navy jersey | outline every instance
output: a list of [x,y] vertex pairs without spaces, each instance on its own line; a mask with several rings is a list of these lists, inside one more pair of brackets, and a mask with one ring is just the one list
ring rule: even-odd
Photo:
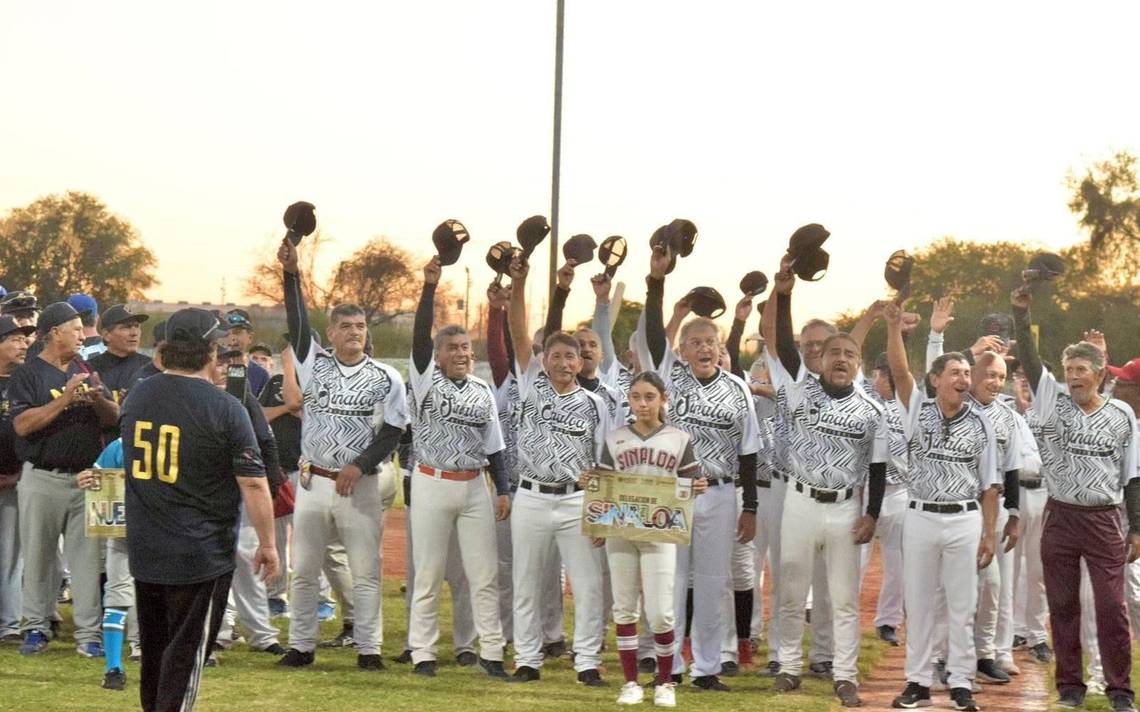
[[16,455],[15,441],[16,437],[13,429],[10,411],[10,403],[7,395],[8,385],[12,379],[6,375],[0,375],[0,473],[9,475],[19,473],[21,468],[21,459]]
[[104,351],[90,357],[87,362],[92,371],[98,372],[101,381],[110,391],[115,402],[121,404],[145,367],[153,364],[152,359],[143,354],[137,352],[128,354],[122,357],[117,356],[108,351]]
[[265,470],[248,412],[239,400],[201,378],[159,374],[138,382],[124,406],[121,423],[126,479],[126,504],[129,560],[132,576],[143,582],[168,585],[185,585],[210,580],[233,570],[237,523],[241,496],[236,476],[264,477]]

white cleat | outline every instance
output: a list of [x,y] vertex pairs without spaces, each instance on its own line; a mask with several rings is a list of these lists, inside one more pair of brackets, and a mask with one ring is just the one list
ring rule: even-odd
[[669,682],[656,686],[654,694],[654,706],[673,708],[676,706],[675,691],[675,683]]
[[642,703],[644,699],[644,689],[636,682],[626,682],[623,686],[617,700],[617,705],[634,705]]
[[1020,669],[1012,659],[1002,659],[997,661],[997,665],[1000,670],[1008,675],[1015,676],[1020,674]]

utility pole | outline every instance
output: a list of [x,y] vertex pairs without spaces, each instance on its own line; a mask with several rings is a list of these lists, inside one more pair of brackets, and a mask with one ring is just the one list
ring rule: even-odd
[[559,205],[562,93],[564,20],[564,12],[565,0],[557,0],[556,17],[556,46],[555,69],[553,133],[551,216],[551,224],[548,297],[552,300],[556,281],[559,236]]
[[466,267],[466,297],[464,303],[464,327],[466,331],[470,329],[469,319],[471,295],[471,276],[470,267]]

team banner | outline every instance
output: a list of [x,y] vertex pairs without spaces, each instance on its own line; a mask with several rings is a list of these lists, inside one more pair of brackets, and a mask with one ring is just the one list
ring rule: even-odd
[[689,544],[691,535],[693,491],[692,479],[632,474],[610,471],[597,470],[588,472],[591,476],[585,490],[582,523],[582,534],[594,537],[619,537],[634,541]]
[[101,469],[97,468],[93,470],[99,478],[100,483],[97,488],[85,490],[85,533],[88,538],[100,537],[119,538],[126,536],[125,504],[125,471],[121,469]]

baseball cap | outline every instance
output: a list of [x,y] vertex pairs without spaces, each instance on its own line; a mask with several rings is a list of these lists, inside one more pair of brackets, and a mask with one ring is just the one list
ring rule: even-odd
[[1135,358],[1121,367],[1107,366],[1108,371],[1119,381],[1134,383],[1140,383],[1140,358]]
[[40,314],[37,325],[37,329],[41,334],[49,332],[53,328],[78,318],[82,318],[90,314],[89,310],[76,310],[69,302],[56,302],[45,307]]
[[198,308],[185,308],[174,313],[165,323],[165,331],[166,341],[191,344],[202,343],[208,343],[225,335],[226,330],[211,312]]
[[263,342],[259,342],[250,347],[249,352],[251,354],[258,352],[263,353],[268,356],[272,357],[273,353],[269,345]]
[[440,259],[441,265],[447,266],[456,263],[460,257],[463,245],[470,239],[469,233],[465,227],[460,221],[453,219],[448,219],[436,227],[432,235],[432,240]]
[[7,292],[6,287],[5,289],[3,285],[0,285],[0,300],[2,300],[7,294]]
[[252,330],[252,322],[249,314],[245,309],[235,308],[226,312],[224,316],[224,320],[226,327],[231,329],[236,328],[242,328]]
[[155,324],[152,331],[155,346],[157,346],[165,340],[166,336],[166,321],[164,320]]
[[124,304],[116,304],[104,311],[100,316],[99,320],[101,329],[108,329],[113,326],[123,323],[132,321],[140,324],[148,320],[150,316],[143,314],[133,314]]
[[98,314],[98,305],[95,299],[89,295],[82,293],[76,293],[69,296],[66,301],[78,312],[86,312],[89,314]]
[[14,317],[8,315],[0,316],[0,339],[3,339],[12,333],[19,332],[26,336],[30,335],[35,332],[36,327],[32,326],[21,326],[17,324]]
[[38,308],[37,300],[35,296],[29,292],[16,290],[8,293],[0,300],[0,311],[4,314],[8,314],[25,311],[32,311]]

